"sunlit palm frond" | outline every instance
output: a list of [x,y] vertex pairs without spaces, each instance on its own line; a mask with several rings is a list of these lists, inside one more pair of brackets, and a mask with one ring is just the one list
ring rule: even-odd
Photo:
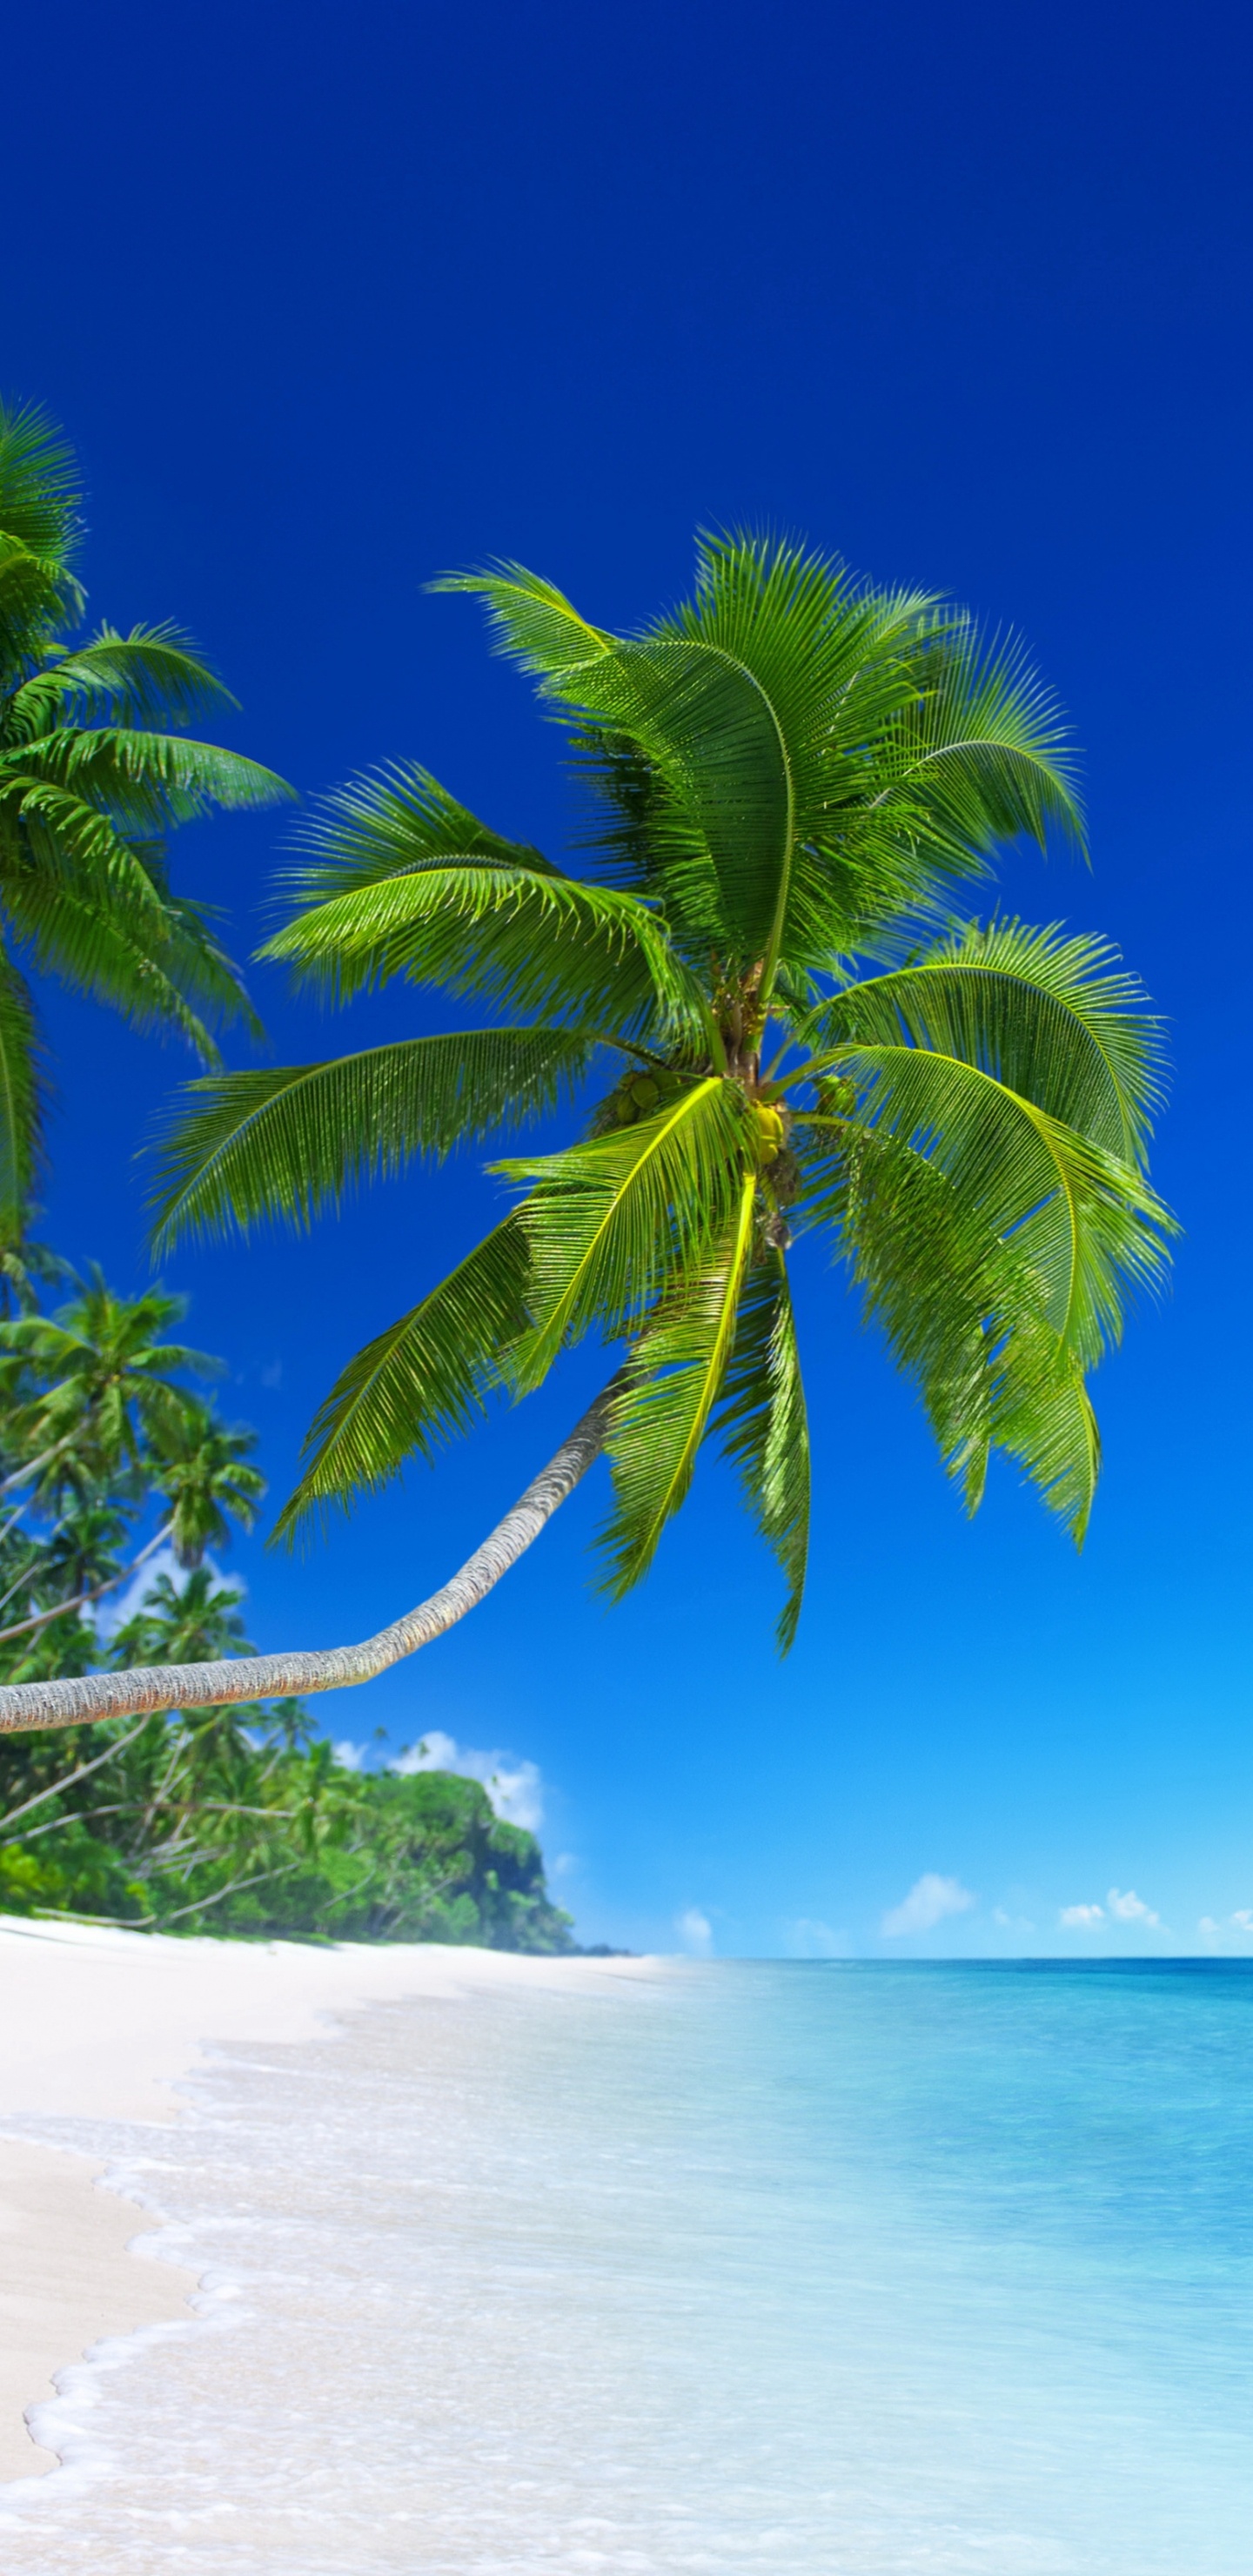
[[435,593],[472,593],[484,599],[497,648],[537,678],[553,682],[592,663],[618,639],[587,623],[555,586],[516,563],[502,561],[473,570],[443,574],[427,585]]
[[47,665],[15,691],[11,702],[14,731],[26,737],[53,731],[60,725],[108,721],[117,726],[186,726],[205,713],[238,703],[184,634],[170,622],[153,626],[137,625],[124,634],[105,623],[84,643],[51,651]]
[[502,1008],[566,1015],[615,1030],[643,1027],[653,1020],[703,1027],[700,998],[652,911],[630,897],[565,876],[528,845],[505,842],[458,806],[423,770],[397,771],[358,781],[321,806],[299,836],[312,857],[291,879],[297,893],[317,898],[266,945],[261,954],[288,962],[301,980],[323,986],[340,998],[398,975],[491,1000]]
[[1057,926],[1040,930],[1006,919],[958,931],[909,964],[852,985],[812,1015],[805,1032],[816,1046],[847,1037],[893,1042],[903,1034],[912,1044],[956,1056],[984,1070],[1109,1153],[1129,1162],[1141,1161],[1152,1114],[1163,1096],[1161,1023],[1145,1009],[1142,987],[1118,968],[1115,953],[1101,939],[1067,938]]
[[765,1247],[745,1283],[736,1338],[714,1428],[722,1434],[724,1453],[739,1470],[744,1496],[758,1528],[777,1559],[789,1587],[776,1632],[780,1652],[786,1654],[794,1640],[801,1611],[808,1556],[811,1494],[810,1438],[787,1263],[780,1251]]
[[867,1313],[881,1324],[898,1365],[916,1384],[947,1472],[960,1484],[971,1512],[982,1499],[990,1454],[997,1447],[1015,1457],[1077,1540],[1086,1530],[1100,1460],[1093,1420],[1083,1386],[1084,1358],[1066,1347],[1047,1312],[1046,1285],[1018,1236],[998,1236],[977,1203],[935,1162],[895,1135],[848,1125],[833,1156],[822,1155],[819,1205],[834,1227],[865,1297]]
[[233,1073],[189,1084],[181,1095],[184,1106],[167,1144],[156,1196],[154,1231],[158,1244],[219,1234],[234,1226],[244,1235],[259,1218],[274,1216],[305,1228],[326,1204],[339,1208],[347,1191],[376,1174],[394,1176],[416,1155],[446,1155],[455,1145],[524,1125],[569,1096],[585,1072],[597,1042],[578,1033],[539,1027],[465,1032],[397,1042],[322,1063]]
[[605,1587],[612,1598],[620,1598],[647,1572],[666,1524],[685,1500],[710,1415],[721,1391],[735,1337],[741,1296],[752,1253],[757,1180],[752,1170],[740,1182],[739,1200],[723,1233],[710,1244],[704,1258],[666,1294],[633,1345],[630,1368],[612,1406],[607,1444],[615,1485],[615,1509],[601,1536],[607,1559]]
[[982,1069],[947,1054],[898,1043],[852,1043],[831,1051],[830,1059],[860,1087],[859,1119],[870,1131],[910,1144],[949,1178],[971,1220],[997,1239],[1010,1240],[1038,1277],[1043,1312],[1062,1344],[1091,1365],[1120,1333],[1128,1296],[1160,1280],[1173,1220],[1134,1166],[1107,1152]]
[[513,1363],[520,1386],[539,1383],[562,1347],[595,1323],[614,1333],[632,1328],[675,1275],[690,1268],[706,1242],[716,1238],[739,1202],[746,1168],[754,1168],[754,1116],[735,1086],[717,1078],[691,1080],[653,1117],[545,1158],[513,1158],[495,1168],[529,1190],[520,1217],[531,1258],[530,1293],[536,1326]]

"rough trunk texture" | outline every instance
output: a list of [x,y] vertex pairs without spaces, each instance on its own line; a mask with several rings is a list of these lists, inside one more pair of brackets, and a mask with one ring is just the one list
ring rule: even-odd
[[479,1603],[526,1550],[592,1464],[603,1446],[614,1386],[605,1388],[555,1455],[484,1542],[445,1586],[391,1625],[361,1644],[167,1667],[158,1666],[0,1687],[0,1731],[11,1732],[177,1708],[319,1693],[368,1681],[443,1633]]

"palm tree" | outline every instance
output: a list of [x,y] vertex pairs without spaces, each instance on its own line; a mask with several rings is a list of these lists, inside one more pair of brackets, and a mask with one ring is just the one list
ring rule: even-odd
[[248,1462],[257,1444],[255,1432],[221,1425],[209,1407],[185,1396],[174,1418],[155,1425],[148,1470],[152,1486],[172,1504],[171,1514],[152,1544],[153,1548],[170,1539],[178,1566],[191,1573],[201,1568],[206,1548],[229,1544],[231,1519],[251,1531],[267,1486],[264,1476]]
[[136,1616],[117,1632],[113,1651],[123,1662],[152,1665],[167,1659],[202,1664],[248,1647],[240,1606],[243,1596],[237,1586],[222,1585],[210,1569],[201,1566],[179,1587],[167,1574],[156,1575]]
[[78,479],[72,454],[40,410],[0,406],[0,1238],[8,1248],[19,1240],[40,1149],[42,1080],[35,1001],[12,950],[16,942],[37,969],[110,1004],[135,1026],[177,1031],[208,1064],[219,1060],[205,1019],[252,1019],[245,994],[204,910],[170,891],[163,846],[170,827],[218,806],[236,810],[269,806],[292,792],[274,774],[232,752],[187,738],[185,728],[205,710],[235,703],[184,636],[172,625],[136,626],[126,636],[105,625],[83,642],[67,641],[66,628],[81,619],[85,599],[73,569],[80,536]]
[[43,1496],[53,1496],[69,1485],[82,1490],[107,1478],[139,1481],[147,1448],[172,1459],[191,1422],[203,1436],[205,1412],[176,1381],[185,1372],[204,1377],[218,1374],[220,1362],[169,1338],[186,1310],[186,1300],[154,1288],[129,1301],[110,1290],[98,1265],[92,1265],[85,1280],[76,1281],[78,1293],[55,1317],[28,1315],[0,1322],[0,1363],[18,1371],[6,1430],[20,1457],[0,1483],[0,1497],[26,1484]]
[[294,916],[263,951],[339,1001],[394,977],[487,1004],[492,1023],[467,1034],[415,1037],[318,1064],[203,1079],[168,1155],[158,1229],[165,1242],[282,1216],[300,1227],[362,1178],[521,1127],[593,1084],[591,1113],[577,1142],[495,1163],[516,1198],[483,1242],[345,1368],[312,1426],[304,1474],[279,1526],[374,1490],[478,1420],[495,1391],[521,1397],[588,1331],[618,1346],[615,1374],[554,1460],[450,1585],[363,1647],[254,1658],[195,1672],[99,1677],[0,1697],[0,1723],[44,1723],[188,1700],[325,1689],[365,1678],[452,1624],[514,1561],[603,1447],[614,1474],[605,1581],[619,1595],[646,1570],[707,1438],[719,1439],[786,1581],[780,1643],[793,1637],[806,1567],[811,1463],[788,1256],[809,1237],[847,1263],[927,1408],[946,1466],[973,1510],[994,1448],[1014,1458],[1077,1540],[1088,1523],[1100,1455],[1086,1377],[1120,1330],[1129,1296],[1160,1277],[1171,1220],[1145,1178],[1146,1135],[1160,1085],[1158,1029],[1103,942],[955,913],[958,892],[1019,837],[1084,844],[1072,762],[1059,713],[1015,646],[986,645],[969,614],[927,594],[882,591],[790,546],[740,538],[702,543],[694,597],[631,638],[590,625],[553,586],[512,565],[436,583],[484,596],[498,645],[535,678],[545,708],[565,723],[593,816],[580,877],[481,823],[420,768],[356,779],[308,823]]

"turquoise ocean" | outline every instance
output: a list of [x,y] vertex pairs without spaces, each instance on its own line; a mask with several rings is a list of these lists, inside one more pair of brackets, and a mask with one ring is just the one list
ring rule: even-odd
[[663,1965],[583,1990],[511,1992],[369,2010],[308,2046],[220,2053],[187,2088],[185,2118],[162,2132],[43,2122],[27,2132],[94,2150],[171,2225],[166,2246],[205,2278],[196,2318],[116,2345],[71,2373],[40,2425],[67,2460],[52,2478],[0,2491],[0,2560],[8,2576],[547,2576],[1196,2576],[1246,2576],[1253,2565],[1253,1969],[1237,1963],[904,1965],[818,1962]]

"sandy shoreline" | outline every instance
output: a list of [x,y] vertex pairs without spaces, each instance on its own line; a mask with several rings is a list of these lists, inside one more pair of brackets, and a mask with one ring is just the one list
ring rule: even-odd
[[645,1962],[541,1959],[431,1945],[263,1945],[169,1938],[0,1917],[0,2482],[43,2473],[56,2463],[32,2442],[23,2411],[52,2395],[52,2374],[81,2357],[99,2339],[183,2315],[193,2276],[125,2250],[134,2237],[152,2233],[152,2217],[97,2185],[100,2163],[4,2133],[14,2117],[47,2115],[168,2124],[181,2108],[173,2088],[211,2044],[295,2043],[315,2036],[322,2016],[415,1996],[452,1998],[478,1990],[576,1984],[640,1972]]

